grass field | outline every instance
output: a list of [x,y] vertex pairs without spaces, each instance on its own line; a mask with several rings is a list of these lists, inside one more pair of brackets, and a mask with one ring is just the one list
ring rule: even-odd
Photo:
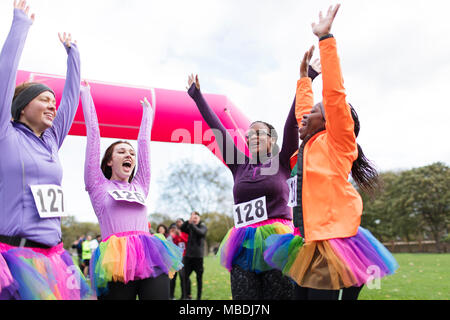
[[[365,285],[359,297],[360,300],[450,300],[450,254],[394,254],[400,266],[395,275],[386,277],[381,280],[380,289],[368,289]],[[218,259],[213,256],[209,256],[204,259],[203,293],[201,299],[208,300],[231,300],[231,296],[229,274],[227,270],[220,265]],[[195,299],[197,287],[194,272],[190,277],[192,284],[192,295]],[[181,297],[180,291],[179,277],[177,280],[175,298]]]

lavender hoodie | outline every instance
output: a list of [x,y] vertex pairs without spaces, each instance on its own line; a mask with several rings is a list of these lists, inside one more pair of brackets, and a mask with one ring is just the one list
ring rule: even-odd
[[144,107],[140,130],[138,137],[137,172],[131,183],[111,180],[106,179],[100,167],[100,132],[94,103],[91,96],[89,87],[81,87],[81,97],[87,132],[87,143],[85,159],[85,167],[84,176],[86,188],[90,196],[91,202],[98,219],[103,240],[113,234],[131,231],[140,231],[149,232],[147,217],[147,210],[146,206],[136,203],[114,200],[107,191],[122,190],[139,192],[146,198],[148,195],[150,184],[150,148],[151,132],[153,117],[148,107]]
[[30,185],[50,184],[61,185],[62,177],[62,169],[58,156],[58,151],[70,129],[78,106],[80,85],[80,65],[78,48],[72,44],[71,48],[66,48],[68,55],[66,81],[57,114],[52,127],[46,130],[39,139],[29,128],[22,124],[11,121],[11,106],[15,88],[17,68],[29,28],[33,22],[21,10],[15,9],[13,21],[11,29],[0,54],[0,211],[0,235],[11,236],[20,236],[50,246],[54,246],[61,242],[61,231],[60,218],[40,218],[31,192]]

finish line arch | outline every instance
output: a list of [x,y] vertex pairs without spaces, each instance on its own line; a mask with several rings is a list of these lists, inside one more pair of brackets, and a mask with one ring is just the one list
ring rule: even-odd
[[[185,91],[181,91],[146,87],[141,87],[87,80],[91,88],[91,93],[96,107],[101,137],[136,140],[138,135],[142,114],[142,107],[139,102],[146,96],[150,102],[154,101],[156,111],[152,131],[152,141],[180,143],[203,144],[217,157],[224,162],[215,140],[208,131],[209,127],[203,119],[194,102]],[[226,96],[215,94],[204,94],[205,98],[222,123],[234,139],[239,149],[249,155],[245,142],[244,134],[251,122]],[[57,105],[59,105],[65,82],[65,78],[61,76],[18,70],[16,83],[20,84],[30,80],[46,84],[53,89],[56,95]],[[82,109],[79,105],[69,135],[86,136],[86,128]]]

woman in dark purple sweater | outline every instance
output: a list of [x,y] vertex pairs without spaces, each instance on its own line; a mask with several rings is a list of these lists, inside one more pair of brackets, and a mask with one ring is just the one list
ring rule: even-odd
[[[297,150],[299,145],[298,134],[298,127],[295,116],[295,99],[290,110],[285,124],[283,136],[283,143],[280,150],[276,143],[278,137],[275,129],[271,125],[261,121],[252,123],[247,133],[246,141],[252,157],[248,157],[237,148],[232,138],[205,100],[201,92],[198,77],[191,75],[188,82],[189,86],[188,93],[195,102],[202,116],[214,133],[224,160],[233,175],[234,181],[233,191],[235,227],[229,230],[222,242],[219,251],[222,265],[230,271],[232,296],[234,300],[270,299],[279,300],[292,298],[293,290],[293,283],[286,277],[266,264],[263,258],[264,246],[264,240],[272,234],[292,233],[294,229],[292,222],[292,211],[288,204],[289,188],[286,182],[290,177],[290,168],[289,161],[292,154]],[[311,68],[312,77],[318,76]]]

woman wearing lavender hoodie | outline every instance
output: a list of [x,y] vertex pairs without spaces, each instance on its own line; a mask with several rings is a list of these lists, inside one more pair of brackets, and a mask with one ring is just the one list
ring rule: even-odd
[[76,44],[71,42],[71,34],[59,36],[68,54],[66,82],[59,107],[57,109],[55,95],[52,89],[41,83],[26,83],[15,87],[18,65],[29,29],[34,21],[34,14],[29,15],[29,8],[24,0],[15,0],[14,5],[14,16],[11,28],[0,55],[0,148],[2,152],[0,164],[0,299],[81,299],[89,297],[91,292],[78,267],[73,264],[70,254],[62,248],[60,216],[64,214],[63,191],[61,187],[62,169],[58,156],[58,151],[70,129],[78,106],[80,86],[80,63],[79,54]]

